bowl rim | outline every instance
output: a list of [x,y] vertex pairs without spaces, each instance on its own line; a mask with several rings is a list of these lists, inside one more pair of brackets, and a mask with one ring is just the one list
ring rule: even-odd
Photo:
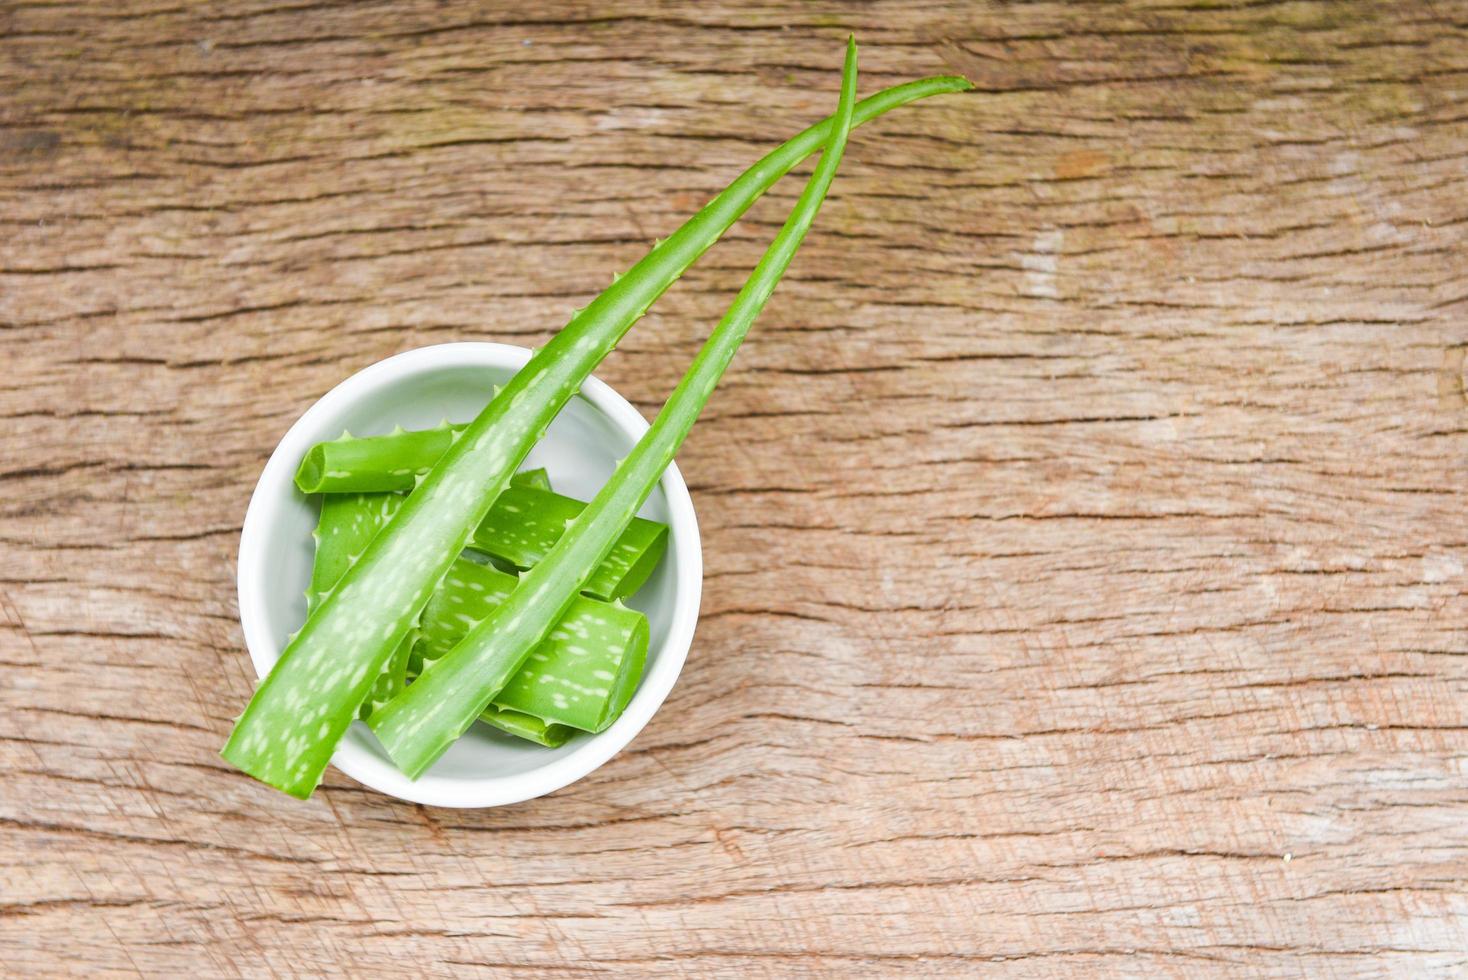
[[[346,740],[339,745],[330,764],[365,786],[404,801],[444,807],[479,808],[508,805],[552,793],[596,770],[624,747],[642,730],[669,694],[687,658],[698,617],[702,586],[702,557],[698,526],[688,488],[675,462],[670,464],[660,482],[668,508],[671,545],[676,562],[673,609],[668,633],[622,716],[608,729],[583,739],[580,748],[527,772],[469,780],[433,775],[432,770],[411,781],[389,762]],[[291,426],[269,457],[248,504],[242,528],[237,566],[239,611],[246,647],[257,675],[262,679],[281,654],[268,632],[265,591],[254,586],[266,578],[270,551],[265,531],[290,496],[299,494],[292,480],[299,460],[315,441],[322,418],[340,413],[380,388],[439,368],[474,366],[519,370],[533,353],[524,347],[492,342],[452,342],[413,349],[384,358],[350,375],[310,406]],[[578,394],[634,442],[650,427],[640,413],[611,387],[593,376],[586,379]]]

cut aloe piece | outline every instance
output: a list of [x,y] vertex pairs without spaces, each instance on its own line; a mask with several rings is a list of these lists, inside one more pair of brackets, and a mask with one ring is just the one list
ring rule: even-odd
[[[419,477],[427,473],[468,425],[445,422],[431,429],[409,430],[398,427],[384,435],[357,437],[345,431],[339,438],[315,444],[304,456],[293,480],[302,493],[408,492],[414,488]],[[545,469],[521,471],[510,484],[550,489]]]
[[386,435],[358,438],[347,432],[337,439],[316,444],[303,458],[295,476],[295,484],[304,493],[411,491],[420,476],[427,473],[449,448],[466,426],[444,423],[436,427],[423,430],[404,430],[399,428]]
[[549,748],[559,748],[575,733],[574,729],[515,711],[499,709],[490,705],[480,716],[480,720],[504,732]]
[[[521,569],[528,569],[543,559],[586,505],[583,501],[534,488],[511,486],[497,500],[489,515],[476,531],[470,543],[472,547]],[[662,557],[668,540],[668,525],[642,518],[633,518],[610,551],[583,586],[582,592],[595,597],[610,600],[631,596],[642,586]]]
[[[621,605],[577,595],[544,640],[530,654],[523,666],[490,703],[494,707],[513,710],[589,732],[601,732],[619,716],[634,693],[642,673],[649,639],[647,619],[640,613]],[[462,559],[454,564],[425,608],[409,674],[432,674],[434,663],[504,602],[517,584],[517,577]]]

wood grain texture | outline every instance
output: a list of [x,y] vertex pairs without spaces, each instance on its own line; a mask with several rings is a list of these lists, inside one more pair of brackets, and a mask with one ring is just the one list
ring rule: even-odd
[[[1468,411],[1462,370],[1468,342],[1468,3],[827,3],[115,3],[15,0],[0,12],[0,962],[19,975],[499,974],[1455,977],[1468,971],[1468,535]],[[436,810],[388,801],[333,772],[311,802],[290,801],[231,770],[215,754],[254,685],[237,620],[232,570],[241,519],[259,467],[290,422],[340,378],[395,351],[468,337],[534,344],[771,144],[830,110],[845,31],[863,42],[863,91],[932,72],[966,72],[980,90],[904,109],[859,131],[815,231],[680,458],[704,527],[708,575],[700,633],[676,691],[634,745],[592,776],[546,799],[485,813]],[[666,395],[799,191],[793,179],[764,201],[636,327],[599,373],[650,414]]]

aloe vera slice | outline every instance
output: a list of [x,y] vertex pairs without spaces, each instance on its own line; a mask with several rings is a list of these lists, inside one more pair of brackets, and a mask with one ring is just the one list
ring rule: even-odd
[[794,255],[816,215],[839,165],[852,121],[856,79],[856,46],[848,41],[835,126],[825,152],[787,220],[647,432],[599,492],[542,561],[522,575],[511,595],[442,659],[369,719],[369,724],[396,764],[412,779],[421,775],[499,694],[550,631],[660,479]]
[[[305,799],[313,791],[345,730],[440,581],[515,470],[561,408],[636,320],[764,191],[809,154],[846,131],[853,119],[848,105],[844,124],[824,120],[765,156],[576,315],[488,404],[448,449],[286,647],[237,722],[220,755],[245,772],[289,794]],[[927,79],[890,89],[862,102],[864,120],[919,98],[973,87],[960,77]],[[613,545],[610,538],[577,575],[578,584]],[[587,548],[571,549],[583,561]],[[420,688],[437,670],[409,688]]]
[[[643,669],[650,634],[645,616],[620,604],[578,596],[509,682],[493,697],[493,707],[512,710],[588,732],[601,732],[619,716],[634,693]],[[463,559],[454,564],[423,612],[419,639],[413,651],[411,673],[432,676],[437,661],[508,598],[518,584],[515,577]]]
[[337,439],[319,443],[311,448],[302,459],[295,476],[295,484],[304,493],[411,491],[420,476],[427,473],[466,427],[445,422],[436,427],[420,430],[396,429],[387,435],[359,438],[347,432]]
[[403,498],[392,494],[353,494],[323,496],[317,528],[313,533],[316,547],[311,579],[307,594],[307,615],[319,607],[372,539],[396,512]]
[[[543,559],[586,505],[583,501],[546,491],[511,486],[497,499],[489,515],[474,533],[469,546],[523,569],[528,569]],[[613,600],[632,595],[640,588],[657,565],[666,548],[669,528],[663,523],[635,517],[619,537],[611,550],[583,585],[582,592],[598,598]]]
[[508,734],[551,748],[561,747],[575,733],[574,729],[515,711],[489,706],[481,713],[480,720]]

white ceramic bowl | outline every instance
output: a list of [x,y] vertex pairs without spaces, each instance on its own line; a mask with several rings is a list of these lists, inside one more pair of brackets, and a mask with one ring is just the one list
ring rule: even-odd
[[[288,431],[265,466],[244,519],[238,567],[239,606],[245,639],[256,672],[262,678],[280,656],[288,635],[301,626],[312,562],[317,503],[293,487],[294,470],[310,446],[348,430],[357,436],[382,433],[399,424],[408,429],[473,418],[489,398],[493,385],[505,383],[530,358],[527,349],[492,343],[455,343],[415,349],[378,362],[348,378],[314,404]],[[630,603],[649,617],[650,643],[642,682],[621,718],[600,735],[579,734],[559,749],[547,749],[476,725],[418,780],[410,780],[396,769],[367,727],[358,721],[348,730],[331,761],[338,769],[371,788],[404,800],[446,807],[488,807],[518,802],[553,792],[594,770],[630,742],[664,701],[684,664],[696,623],[702,586],[702,562],[697,524],[686,485],[673,464],[640,513],[670,524],[669,548],[657,570]],[[594,495],[648,426],[637,411],[607,385],[592,378],[563,410],[523,465],[547,467],[555,491],[586,499]]]

